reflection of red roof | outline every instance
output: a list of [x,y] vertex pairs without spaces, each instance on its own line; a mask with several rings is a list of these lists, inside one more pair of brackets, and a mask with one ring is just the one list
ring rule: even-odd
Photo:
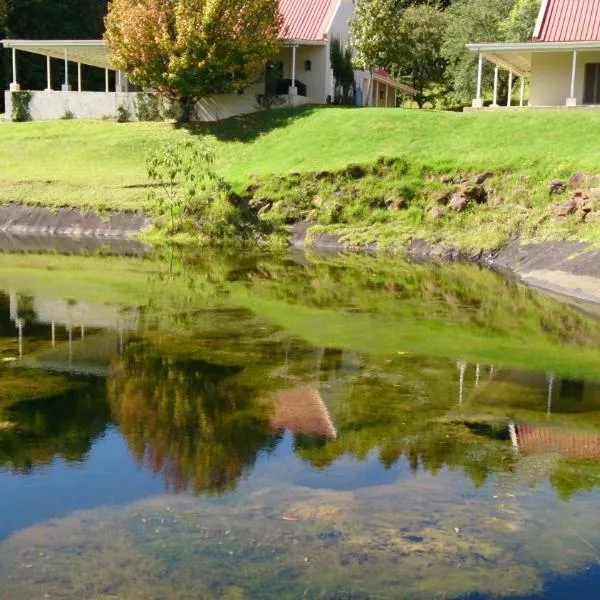
[[328,27],[338,2],[334,0],[279,0],[279,10],[283,17],[285,29],[280,36],[281,39],[292,40],[319,41],[326,39],[328,32]]
[[276,430],[288,430],[297,434],[304,434],[325,437],[337,437],[337,432],[332,422],[326,407],[317,390],[306,388],[281,392],[275,397],[274,410],[270,423],[272,428]]
[[593,41],[600,41],[600,2],[596,0],[548,0],[543,3],[541,11],[546,11],[541,15],[540,30],[536,34],[535,41],[550,42]]
[[524,451],[535,451],[542,452],[555,451],[573,459],[587,459],[600,460],[600,436],[591,433],[545,426],[517,425],[517,434],[520,448]]

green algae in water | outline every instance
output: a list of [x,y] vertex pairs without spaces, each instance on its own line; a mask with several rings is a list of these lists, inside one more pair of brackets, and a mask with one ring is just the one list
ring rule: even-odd
[[[97,484],[98,508],[77,509],[78,490],[71,488],[70,508],[62,514],[29,521],[0,543],[0,597],[281,599],[451,598],[473,593],[496,597],[541,592],[549,575],[575,575],[598,563],[599,463],[590,451],[600,434],[600,390],[597,383],[599,324],[584,314],[491,273],[462,265],[413,265],[355,257],[294,260],[261,256],[252,258],[210,257],[210,263],[184,260],[172,266],[146,264],[135,270],[137,287],[125,284],[130,258],[121,272],[113,260],[104,284],[87,290],[86,303],[76,300],[82,282],[93,280],[82,258],[74,288],[63,282],[72,307],[114,317],[114,327],[90,327],[76,340],[63,328],[52,345],[48,325],[35,311],[40,296],[61,294],[60,285],[44,277],[37,297],[35,272],[45,264],[36,257],[19,300],[29,313],[23,361],[0,372],[8,391],[13,382],[36,380],[35,393],[15,396],[1,409],[0,464],[26,476],[42,472],[54,478],[53,464],[74,462],[85,471],[89,456],[99,461],[98,440],[120,441],[129,453],[121,458],[171,493],[111,505],[108,471]],[[15,353],[15,327],[7,322],[0,331],[1,346]],[[554,434],[552,444],[532,446],[525,425],[537,434]]]

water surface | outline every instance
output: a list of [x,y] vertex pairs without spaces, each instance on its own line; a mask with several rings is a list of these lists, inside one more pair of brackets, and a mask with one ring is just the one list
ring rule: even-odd
[[466,265],[407,264],[397,259],[358,257],[171,255],[162,258],[0,254],[0,598],[287,599],[471,598],[596,597],[600,576],[600,323],[586,313],[490,272]]

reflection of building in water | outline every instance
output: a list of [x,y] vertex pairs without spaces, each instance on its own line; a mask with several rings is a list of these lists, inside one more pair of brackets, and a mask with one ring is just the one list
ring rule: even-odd
[[271,427],[276,430],[288,430],[296,434],[311,435],[332,438],[337,437],[337,431],[326,406],[317,390],[310,388],[302,388],[297,390],[284,391],[277,394],[274,401],[274,408],[270,423]]
[[[140,318],[138,307],[123,307],[118,305],[21,296],[11,291],[9,295],[9,319],[16,325],[18,332],[18,348],[19,356],[23,361],[24,353],[23,337],[28,323],[36,325],[39,332],[39,325],[49,325],[48,337],[53,349],[57,344],[57,335],[61,328],[66,334],[66,353],[62,344],[54,350],[37,352],[35,356],[25,361],[29,366],[55,370],[72,370],[93,374],[102,375],[107,373],[110,360],[117,351],[123,352],[125,333],[138,327]],[[93,339],[86,343],[86,332],[93,334]]]
[[522,452],[557,452],[569,458],[579,460],[600,460],[600,436],[589,432],[556,427],[519,424],[514,424],[515,436],[513,441]]

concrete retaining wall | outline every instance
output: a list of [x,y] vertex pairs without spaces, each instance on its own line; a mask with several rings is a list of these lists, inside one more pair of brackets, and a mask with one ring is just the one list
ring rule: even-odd
[[[32,120],[56,120],[64,116],[67,111],[71,112],[79,119],[100,119],[104,117],[116,117],[118,107],[125,104],[135,120],[137,94],[132,92],[88,92],[34,91],[30,106]],[[216,121],[234,116],[251,113],[257,110],[256,95],[264,90],[264,83],[249,88],[242,94],[215,95],[201,100],[198,104],[194,116],[199,121]],[[320,100],[296,96],[281,106],[324,103]],[[12,110],[11,91],[5,93],[6,117],[9,121]]]

